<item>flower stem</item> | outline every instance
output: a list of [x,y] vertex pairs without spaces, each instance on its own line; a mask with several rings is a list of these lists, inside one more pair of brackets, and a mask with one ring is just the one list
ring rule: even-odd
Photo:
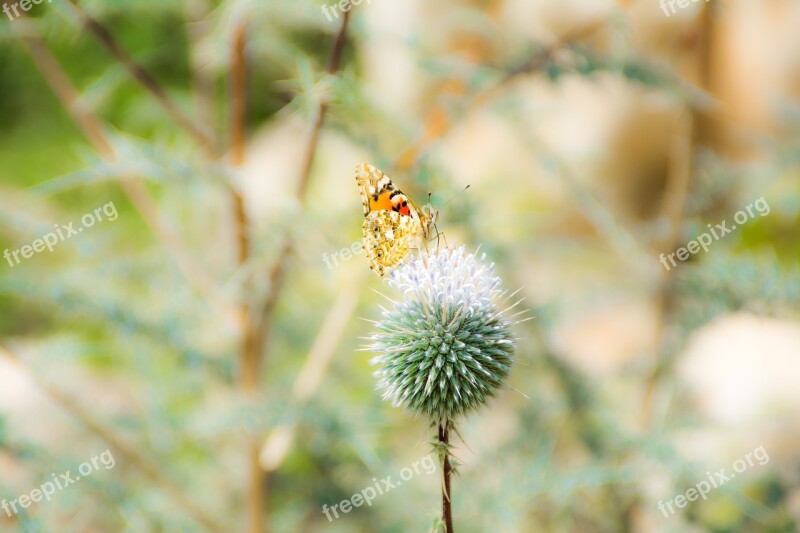
[[439,442],[444,450],[443,459],[442,509],[442,522],[445,527],[445,533],[453,533],[453,527],[451,507],[451,484],[450,482],[452,469],[449,457],[449,432],[448,421],[439,424]]

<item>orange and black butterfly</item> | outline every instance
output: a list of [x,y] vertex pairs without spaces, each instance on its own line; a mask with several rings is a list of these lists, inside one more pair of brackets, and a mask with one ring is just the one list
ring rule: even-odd
[[412,250],[426,248],[436,217],[436,212],[427,213],[396,187],[390,178],[373,166],[365,163],[360,163],[356,166],[355,175],[362,201],[365,218],[362,227],[364,249],[371,268],[380,276],[384,275],[387,268],[395,267],[404,261]]

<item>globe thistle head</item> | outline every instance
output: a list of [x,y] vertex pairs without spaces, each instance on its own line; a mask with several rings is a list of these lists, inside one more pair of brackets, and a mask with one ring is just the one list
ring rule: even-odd
[[493,264],[485,263],[485,255],[479,258],[460,249],[443,249],[408,262],[392,272],[389,283],[403,294],[402,299],[384,312],[368,348],[378,354],[371,363],[380,367],[374,374],[380,378],[378,388],[384,391],[384,397],[416,414],[424,415],[432,422],[448,422],[463,414],[476,410],[487,402],[506,380],[513,360],[514,336],[500,306],[504,300],[499,278],[493,274]]

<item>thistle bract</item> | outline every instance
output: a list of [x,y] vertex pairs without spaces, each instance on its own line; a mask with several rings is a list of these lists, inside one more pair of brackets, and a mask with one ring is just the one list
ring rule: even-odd
[[378,354],[371,362],[381,368],[374,373],[380,378],[378,388],[384,390],[384,398],[415,413],[424,415],[434,422],[450,421],[483,405],[492,397],[508,376],[513,359],[514,336],[500,306],[504,294],[490,264],[461,248],[443,249],[431,255],[424,255],[403,265],[392,273],[389,283],[402,292],[402,300],[385,312],[377,325],[378,331],[370,337],[370,349]]

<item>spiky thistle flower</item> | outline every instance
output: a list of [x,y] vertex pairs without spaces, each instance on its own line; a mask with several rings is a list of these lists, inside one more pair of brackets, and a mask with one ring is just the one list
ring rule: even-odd
[[424,415],[433,423],[446,424],[459,416],[476,410],[487,402],[505,382],[512,364],[515,345],[510,322],[501,308],[504,294],[499,278],[493,274],[493,264],[486,264],[484,254],[479,258],[462,248],[444,249],[408,262],[392,272],[388,283],[402,292],[403,298],[390,309],[384,311],[368,349],[378,354],[371,362],[380,367],[374,374],[380,378],[378,387],[384,391],[384,397],[416,414]]

